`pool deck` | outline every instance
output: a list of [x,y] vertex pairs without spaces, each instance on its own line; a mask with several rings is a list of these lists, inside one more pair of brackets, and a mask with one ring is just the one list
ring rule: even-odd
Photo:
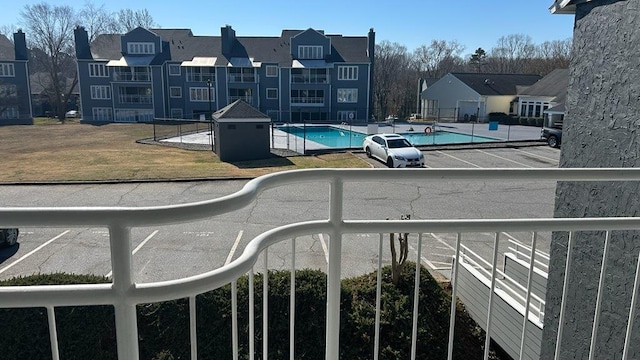
[[[489,130],[489,123],[434,123],[435,131],[446,131],[468,135],[487,137],[497,139],[501,142],[536,141],[540,140],[541,129],[537,127],[514,125],[498,125],[497,130]],[[288,149],[301,153],[312,150],[330,150],[330,147],[308,140],[304,141],[299,137],[277,129],[273,129],[271,134],[271,147],[277,149]],[[395,124],[377,123],[377,133],[409,133],[414,132],[423,133],[428,124],[418,123],[401,123]],[[160,140],[164,142],[190,144],[211,144],[210,132],[201,132]],[[344,125],[337,124],[333,126],[361,133],[368,133],[368,126]],[[305,126],[315,126],[307,124]],[[357,143],[354,148],[358,148]],[[324,124],[320,126],[328,126]]]

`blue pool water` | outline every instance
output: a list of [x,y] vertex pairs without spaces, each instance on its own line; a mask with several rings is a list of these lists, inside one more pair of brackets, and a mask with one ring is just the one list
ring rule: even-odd
[[[333,148],[357,148],[362,146],[363,138],[368,135],[359,132],[351,131],[330,126],[309,126],[305,127],[293,126],[280,126],[278,129],[296,136]],[[414,145],[422,145],[468,143],[496,142],[500,140],[493,138],[468,135],[439,130],[428,135],[418,132],[400,133],[405,137]]]

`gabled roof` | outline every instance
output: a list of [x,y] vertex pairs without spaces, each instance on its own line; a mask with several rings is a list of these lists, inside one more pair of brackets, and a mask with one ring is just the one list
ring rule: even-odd
[[[236,40],[229,54],[222,55],[222,49],[221,36],[194,36],[190,29],[150,29],[150,31],[160,36],[163,42],[162,54],[157,55],[152,64],[161,63],[165,61],[179,62],[190,61],[197,57],[217,58],[216,65],[230,66],[231,58],[252,58],[255,63],[276,63],[284,67],[291,67],[293,59],[290,53],[290,38],[307,30],[283,30],[280,36],[271,37],[265,36],[236,36]],[[355,37],[336,35],[324,35],[329,37],[332,45],[331,53],[326,60],[330,62],[370,62],[367,54],[368,36]],[[120,42],[121,34],[105,34],[97,37],[91,44],[91,51],[94,59],[115,60],[122,58]]]
[[14,45],[5,35],[1,34],[0,35],[0,60],[9,60],[14,61],[15,59],[15,50]]
[[532,74],[503,74],[481,73],[450,73],[471,88],[480,95],[487,96],[516,95],[517,93],[517,86],[529,86],[540,80],[541,76]]
[[213,118],[217,121],[249,120],[249,119],[262,122],[263,121],[271,121],[270,117],[260,111],[241,99],[239,99],[232,103],[213,113]]
[[545,96],[557,98],[561,98],[563,102],[566,96],[568,85],[569,73],[569,69],[555,69],[539,81],[519,92],[518,95],[539,96]]

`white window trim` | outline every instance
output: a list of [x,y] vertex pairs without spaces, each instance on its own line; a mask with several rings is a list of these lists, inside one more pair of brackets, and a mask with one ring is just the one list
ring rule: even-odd
[[[191,102],[208,102],[209,100],[209,87],[190,87],[189,90],[189,98]],[[211,102],[215,102],[215,89],[211,88]],[[206,94],[206,97],[202,95],[202,94]],[[195,93],[196,97],[194,99],[194,95]],[[201,95],[203,96],[198,96]]]
[[113,109],[109,107],[94,107],[93,109],[92,107],[92,112],[93,120],[96,121],[113,121]]
[[109,77],[109,71],[105,63],[89,63],[89,77]]
[[92,100],[110,100],[111,98],[110,86],[106,85],[91,85],[90,89],[91,97]]
[[338,66],[338,80],[358,80],[358,66]]
[[[266,98],[272,100],[278,99],[279,98],[278,89],[279,88],[266,88]],[[274,97],[270,97],[269,95],[269,91],[275,91],[276,96]]]
[[13,63],[0,63],[0,77],[15,77],[15,68]]
[[298,45],[298,59],[322,59],[324,56],[323,51],[323,47],[320,45]]
[[151,55],[155,54],[155,44],[152,42],[128,42],[127,45],[127,54],[144,55]]
[[[340,103],[357,103],[358,101],[358,89],[356,88],[339,88],[336,93],[337,95],[337,102]],[[343,95],[341,98],[340,94],[342,92],[346,92],[353,96],[347,96],[347,94],[343,94]],[[348,98],[351,98],[351,100],[344,100]],[[342,98],[343,98],[342,102],[341,99]]]
[[[168,67],[168,71],[170,76],[181,76],[181,66],[178,64],[169,64]],[[172,69],[176,69],[178,70],[177,73],[173,73],[172,70]]]
[[[170,97],[173,98],[182,98],[182,87],[177,86],[173,86],[171,87],[170,88]],[[173,95],[172,90],[174,89],[178,89],[179,91],[179,95],[175,96]]]
[[[268,77],[278,77],[278,67],[274,65],[267,65],[265,70],[267,78]],[[276,74],[271,75],[270,76],[269,71],[270,69],[274,69],[274,73]]]

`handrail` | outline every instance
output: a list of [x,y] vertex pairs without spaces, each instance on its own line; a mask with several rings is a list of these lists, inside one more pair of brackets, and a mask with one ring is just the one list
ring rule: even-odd
[[[111,235],[111,252],[114,277],[111,284],[19,286],[0,287],[0,307],[26,307],[45,306],[51,311],[55,306],[98,305],[113,304],[116,310],[116,329],[119,357],[135,359],[137,353],[135,309],[136,304],[189,297],[212,290],[233,281],[251,271],[261,252],[277,242],[309,234],[326,233],[337,239],[331,248],[329,276],[328,286],[328,304],[339,307],[340,243],[344,234],[425,233],[450,233],[523,231],[571,231],[640,229],[640,217],[501,219],[384,220],[346,220],[342,213],[344,184],[351,182],[376,182],[400,179],[404,181],[482,180],[613,181],[640,181],[640,168],[615,168],[611,169],[329,169],[297,170],[271,174],[251,180],[235,193],[215,199],[184,204],[140,207],[70,207],[52,208],[10,207],[0,208],[0,228],[29,226],[36,227],[108,227]],[[243,208],[255,201],[264,190],[296,183],[325,181],[331,184],[329,219],[307,221],[284,225],[263,233],[254,238],[236,260],[220,268],[197,275],[175,280],[145,283],[135,282],[131,273],[130,228],[182,223],[205,219]],[[337,320],[331,322],[327,321],[327,354],[337,354]]]

